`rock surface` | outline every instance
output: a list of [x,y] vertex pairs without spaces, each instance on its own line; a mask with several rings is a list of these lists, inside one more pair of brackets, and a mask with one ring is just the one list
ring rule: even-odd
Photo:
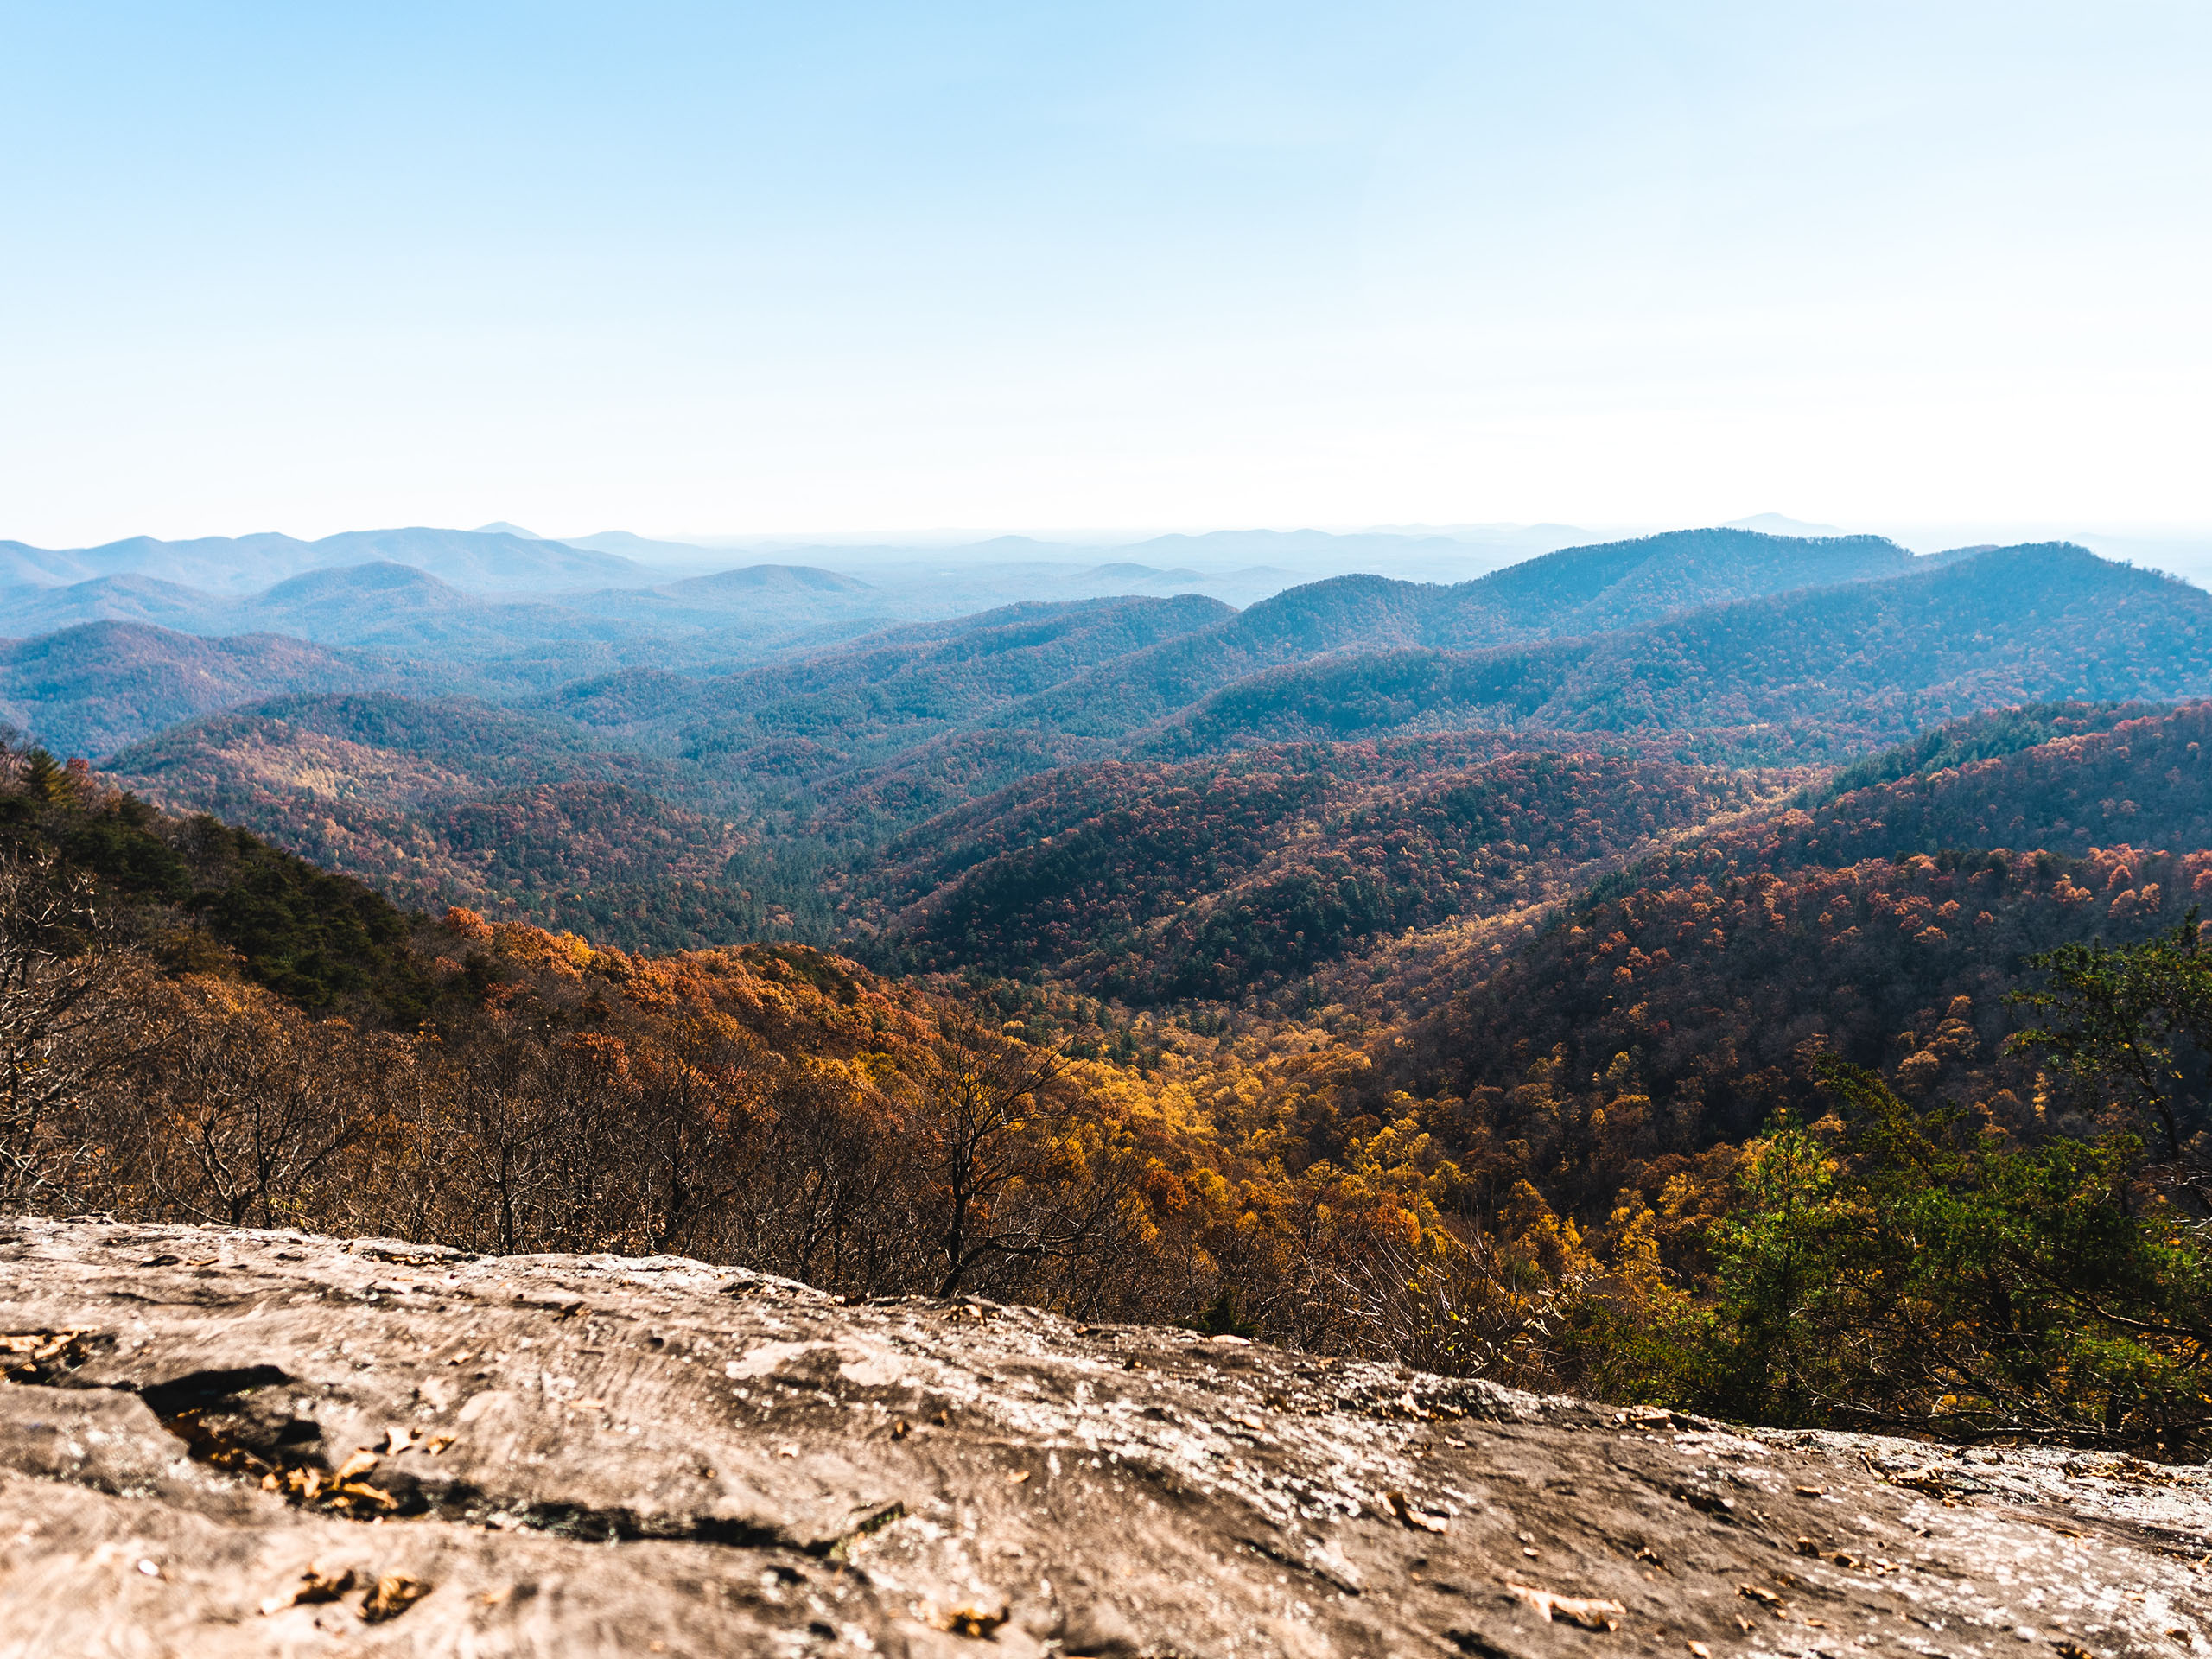
[[2170,1655],[2208,1649],[2212,1479],[2203,1471],[2039,1448],[1967,1452],[1849,1435],[1755,1433],[1152,1327],[1086,1327],[1021,1307],[912,1300],[849,1306],[800,1285],[674,1258],[474,1258],[399,1243],[105,1223],[0,1222],[0,1655],[427,1654],[1029,1656],[1829,1654]]

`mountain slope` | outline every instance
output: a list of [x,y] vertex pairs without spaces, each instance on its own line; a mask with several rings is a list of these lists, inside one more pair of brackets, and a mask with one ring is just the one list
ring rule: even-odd
[[274,694],[358,689],[388,683],[395,677],[378,664],[271,634],[211,640],[130,623],[96,623],[26,641],[0,642],[0,715],[59,753],[100,757],[147,734],[203,714]]
[[1678,531],[1630,542],[1560,550],[1447,588],[1356,575],[1307,584],[1255,604],[1212,631],[1157,646],[1144,657],[1103,668],[1005,717],[1085,735],[1119,735],[1165,718],[1225,685],[1273,667],[1338,653],[1419,648],[1459,651],[1587,634],[1647,621],[1670,613],[1818,584],[1878,581],[1904,575],[1913,567],[1910,553],[1877,537],[1808,541],[1737,531]]
[[410,920],[385,898],[358,881],[326,871],[239,830],[205,817],[164,817],[146,804],[74,771],[43,778],[25,753],[0,748],[0,850],[27,859],[54,857],[93,879],[124,936],[173,970],[243,976],[318,1014],[344,1013],[358,1020],[410,1028],[428,1009],[432,988],[410,940]]
[[0,597],[0,630],[19,637],[28,638],[104,620],[137,622],[194,633],[211,634],[251,631],[229,626],[234,609],[227,601],[199,589],[144,575],[98,576],[65,585],[16,590]]
[[1230,1001],[1343,955],[1378,934],[1433,926],[1456,916],[1516,910],[1561,895],[1585,867],[1778,792],[1741,774],[1619,755],[1519,753],[1488,760],[1460,745],[1425,743],[1281,750],[1176,767],[1109,764],[1036,779],[901,836],[879,882],[894,905],[878,948],[912,967],[977,967],[1020,977],[1038,969],[1095,993],[1145,1002],[1198,997]]
[[2212,595],[2171,578],[2105,562],[2078,548],[2057,544],[1999,550],[1890,582],[1864,582],[1712,607],[1624,633],[1516,652],[1403,651],[1338,657],[1278,670],[1227,687],[1145,741],[1141,751],[1173,756],[1276,741],[1351,738],[1407,728],[1588,732],[1720,732],[1743,751],[1818,759],[1839,747],[1893,740],[1923,725],[1984,708],[2056,696],[2171,698],[2212,690]]
[[[2005,995],[2026,983],[2025,957],[2069,941],[2129,941],[2173,927],[2212,887],[2212,702],[2148,717],[2082,705],[2031,711],[2059,734],[2014,753],[1852,789],[1813,810],[1785,804],[1688,840],[1598,887],[1538,935],[1496,955],[1440,938],[1434,947],[1457,965],[1411,973],[1418,941],[1389,974],[1430,988],[1407,1005],[1399,1042],[1379,1043],[1375,1090],[1408,1087],[1448,1105],[1453,1157],[1590,1205],[1606,1204],[1624,1179],[1653,1192],[1690,1159],[1754,1133],[1785,1105],[1809,1122],[1827,1110],[1808,1065],[1821,1052],[1882,1069],[1916,1098],[1955,1100],[2014,1133],[2034,1128],[2032,1069],[2005,1055],[2004,1041],[2027,1017]],[[1946,740],[1969,747],[2014,718],[2000,713],[1948,728]]]
[[1016,606],[952,623],[908,626],[798,661],[687,685],[660,678],[594,682],[570,688],[546,704],[549,709],[682,754],[696,763],[773,788],[918,745],[1109,660],[1213,623],[1230,613],[1218,602],[1188,596]]
[[697,795],[691,780],[669,763],[594,747],[577,728],[461,697],[430,701],[384,695],[283,698],[180,726],[117,754],[105,769],[118,782],[164,809],[210,812],[414,906],[461,906],[582,931],[624,949],[691,948],[790,932],[775,901],[726,876],[745,840],[720,816],[682,804]]

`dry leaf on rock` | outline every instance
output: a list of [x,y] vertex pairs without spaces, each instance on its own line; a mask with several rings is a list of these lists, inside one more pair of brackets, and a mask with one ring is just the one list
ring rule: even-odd
[[350,1567],[327,1573],[312,1562],[302,1573],[299,1582],[289,1591],[265,1599],[258,1609],[264,1617],[296,1605],[323,1603],[335,1600],[354,1586],[355,1576]]
[[995,1611],[968,1605],[956,1608],[929,1621],[937,1628],[955,1635],[977,1639],[988,1638],[1009,1619],[1010,1609],[1003,1604]]
[[360,1610],[362,1618],[376,1624],[396,1618],[432,1591],[432,1585],[405,1574],[395,1573],[381,1576]]
[[1446,1532],[1448,1525],[1443,1519],[1425,1514],[1414,1509],[1403,1492],[1393,1490],[1385,1494],[1386,1501],[1392,1512],[1402,1523],[1411,1529],[1438,1534]]
[[1522,1585],[1509,1583],[1505,1586],[1509,1592],[1527,1604],[1546,1621],[1565,1623],[1592,1630],[1610,1631],[1618,1629],[1618,1619],[1626,1611],[1620,1602],[1605,1599],[1569,1597]]

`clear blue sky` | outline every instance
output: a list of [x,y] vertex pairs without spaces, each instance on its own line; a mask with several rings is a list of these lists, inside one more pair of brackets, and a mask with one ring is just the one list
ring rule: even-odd
[[995,5],[0,5],[0,536],[41,542],[510,518],[555,533],[1046,525],[1229,525],[1502,520],[1707,522],[1770,508],[1841,523],[1979,518],[2203,523],[2212,373],[2212,5],[2176,4]]

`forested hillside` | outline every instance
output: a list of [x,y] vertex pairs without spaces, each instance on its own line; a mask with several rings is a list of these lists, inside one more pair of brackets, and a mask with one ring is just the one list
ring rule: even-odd
[[[964,1289],[1780,1421],[2015,1426],[2103,1445],[2197,1444],[2186,1402],[2212,1390],[2192,1230],[2211,1206],[2212,974],[2191,907],[2212,889],[2211,702],[2212,645],[2212,598],[2063,545],[1910,559],[1889,546],[1694,534],[1563,553],[1456,588],[1353,577],[1292,590],[1240,613],[1195,595],[1021,604],[700,675],[672,647],[607,674],[587,638],[539,652],[500,628],[459,685],[406,632],[478,626],[418,570],[311,575],[296,601],[384,594],[390,652],[105,625],[9,648],[9,705],[40,727],[131,743],[105,771],[13,747],[0,784],[16,1025],[0,1149],[18,1204],[389,1232],[491,1249],[685,1249],[861,1294]],[[757,585],[800,607],[866,598],[787,573]]]
[[889,960],[937,969],[969,966],[1018,976],[1039,970],[1094,993],[1141,1003],[1196,998],[1234,1001],[1386,933],[1432,926],[1459,915],[1516,910],[1559,897],[1593,863],[1779,792],[1779,785],[1724,772],[1614,755],[1531,753],[1470,765],[1465,744],[1429,743],[1269,750],[1222,764],[1083,768],[1033,781],[903,837],[894,849],[916,862],[878,878],[888,892],[922,894],[892,917],[879,944]]
[[1023,605],[946,625],[912,625],[805,660],[705,682],[638,681],[574,686],[549,705],[570,717],[717,769],[736,769],[771,787],[779,777],[801,778],[917,747],[952,728],[976,724],[1103,661],[1116,660],[1232,614],[1216,601],[1188,598],[1081,601],[1058,606]]
[[[393,665],[359,653],[339,652],[277,635],[205,640],[138,625],[100,622],[29,639],[0,642],[0,715],[59,753],[97,759],[167,726],[273,695],[397,685],[402,678]],[[436,676],[415,676],[412,688],[436,690]]]
[[[16,1006],[41,1089],[14,1096],[5,1145],[18,1203],[403,1233],[492,1249],[679,1249],[756,1263],[855,1292],[963,1287],[1498,1376],[1793,1421],[1854,1421],[1908,1407],[1959,1432],[2042,1412],[2043,1431],[2113,1445],[2193,1435],[2171,1401],[2196,1363],[2162,1338],[2135,1357],[2050,1358],[2175,1305],[2183,1264],[2138,1259],[2190,1205],[2204,1065],[2183,1043],[2199,969],[2190,903],[2212,880],[2202,757],[2208,712],[2063,703],[1997,712],[1930,733],[1845,775],[1731,772],[1631,749],[1495,753],[1493,735],[1272,750],[1184,766],[1116,762],[1050,772],[893,838],[876,861],[823,869],[823,887],[895,978],[798,946],[644,956],[464,908],[416,917],[213,822],[166,818],[92,775],[18,751],[4,794],[16,971],[54,995]],[[1921,1316],[1872,1311],[1935,1254],[1899,1243],[1892,1217],[1980,1205],[2031,1256],[1990,1268],[2038,1325],[2036,1370],[1949,1386],[1949,1406],[1893,1368],[1936,1338]],[[1802,1181],[1868,1221],[1816,1232],[1872,1254],[1836,1267],[1855,1297],[1811,1310],[1837,1337],[1776,1374],[1747,1367]],[[505,821],[487,873],[590,857],[608,876],[578,891],[607,903],[629,866],[671,857],[550,783],[527,791],[555,816]],[[2109,990],[2133,973],[2172,987],[2179,1091],[2140,1105],[2110,1091]],[[372,700],[299,704],[302,717],[467,759],[467,713]],[[1967,1357],[1997,1337],[1963,1270],[1914,1290]],[[2103,1255],[2066,1244],[2022,1182],[2060,1183],[2066,1214],[2102,1217]],[[2111,1313],[2051,1300],[2037,1262],[2103,1287],[2138,1275]],[[479,733],[486,769],[524,728]]]
[[1725,605],[1619,635],[1517,652],[1395,652],[1323,660],[1243,681],[1212,696],[1152,737],[1147,749],[1166,755],[1214,752],[1249,743],[1364,736],[1405,729],[1493,729],[1586,733],[1682,733],[1746,758],[1818,760],[1898,739],[1929,723],[2005,703],[2056,696],[2171,698],[2212,692],[2212,595],[2177,580],[2111,564],[2075,547],[2000,549],[1900,578]]
[[[390,611],[362,629],[391,648],[333,650],[285,638],[209,640],[119,624],[16,647],[11,703],[22,723],[86,751],[137,737],[109,763],[115,776],[173,810],[214,812],[411,904],[464,904],[502,918],[586,928],[625,949],[844,937],[890,961],[1038,971],[1071,955],[1051,942],[991,943],[1056,905],[1060,931],[1100,920],[1112,937],[1086,946],[1085,985],[1139,998],[1230,990],[1308,971],[1359,939],[1471,912],[1463,874],[1397,863],[1378,874],[1360,849],[1304,856],[1246,848],[1253,880],[1184,870],[1166,842],[1147,899],[1054,875],[1029,899],[1006,861],[941,894],[978,803],[1031,823],[1024,780],[1098,799],[1071,768],[1123,779],[1131,800],[1100,801],[1096,812],[1153,812],[1133,798],[1203,759],[1302,745],[1297,766],[1364,776],[1360,746],[1450,734],[1434,764],[1461,766],[1506,753],[1600,749],[1704,766],[1831,766],[1962,711],[2047,696],[2172,696],[2212,690],[2204,594],[2065,547],[1981,550],[1917,561],[1872,538],[1808,541],[1703,531],[1556,552],[1452,588],[1351,576],[1294,588],[1240,613],[1197,595],[1023,604],[947,621],[906,625],[721,675],[676,671],[706,635],[652,632],[716,604],[789,627],[817,605],[822,628],[848,626],[870,590],[827,572],[770,566],[603,594],[601,636],[532,644],[533,607],[508,597],[455,602],[423,571],[391,565],[313,572],[290,588]],[[436,656],[423,641],[474,629],[486,643]],[[1109,971],[1113,957],[1164,951],[1138,979]],[[1185,904],[1180,943],[1160,931],[1170,905]],[[601,650],[643,659],[610,674]],[[1523,891],[1569,879],[1549,864]],[[1071,868],[1067,847],[1031,855]]]
[[1911,555],[1877,537],[1809,540],[1717,530],[1676,532],[1624,543],[1553,552],[1465,583],[1445,588],[1354,575],[1308,584],[1260,602],[1210,631],[1167,642],[1039,697],[1018,719],[1078,736],[1118,736],[1164,720],[1219,689],[1279,666],[1351,652],[1377,652],[1412,647],[1461,650],[1600,632],[1691,608],[1809,586],[1891,578],[1911,569]]

